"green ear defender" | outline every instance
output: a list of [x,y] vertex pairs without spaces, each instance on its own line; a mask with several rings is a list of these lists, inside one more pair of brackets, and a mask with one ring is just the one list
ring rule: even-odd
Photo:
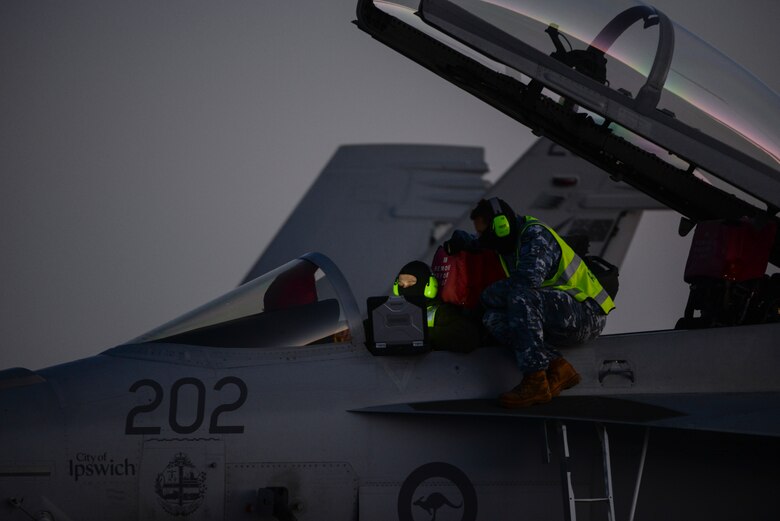
[[438,292],[438,280],[434,276],[430,276],[428,282],[425,287],[424,292],[424,296],[429,299],[434,299]]
[[510,233],[510,224],[508,218],[502,211],[499,203],[498,198],[494,197],[490,199],[490,201],[494,214],[492,222],[492,229],[495,235],[500,238],[507,237]]
[[[434,299],[438,292],[438,280],[434,276],[430,276],[428,282],[425,287],[423,295],[429,299]],[[393,296],[399,296],[399,292],[398,279],[396,279],[393,285]]]

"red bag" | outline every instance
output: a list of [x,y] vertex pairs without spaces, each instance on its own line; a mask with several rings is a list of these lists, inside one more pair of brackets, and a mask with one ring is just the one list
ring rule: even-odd
[[470,308],[474,308],[479,304],[482,291],[489,285],[506,277],[497,253],[490,251],[471,252],[465,251],[449,256],[443,248],[439,247],[434,256],[431,267],[432,272],[439,282],[439,294],[443,302],[449,303]]
[[772,221],[763,224],[747,218],[736,220],[703,221],[698,223],[691,245],[684,273],[684,281],[691,282],[698,277],[721,279],[739,282],[762,277],[766,271],[776,232],[776,224]]

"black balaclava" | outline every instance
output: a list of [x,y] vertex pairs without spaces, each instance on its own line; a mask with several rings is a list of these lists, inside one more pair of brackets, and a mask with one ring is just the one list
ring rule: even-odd
[[413,261],[408,263],[400,270],[398,275],[405,274],[416,276],[417,282],[412,286],[404,288],[399,285],[398,288],[398,292],[400,296],[424,296],[425,287],[428,282],[432,274],[428,265],[421,261]]

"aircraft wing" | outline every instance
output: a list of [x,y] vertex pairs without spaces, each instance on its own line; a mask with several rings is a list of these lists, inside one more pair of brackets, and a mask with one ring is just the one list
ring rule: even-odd
[[494,399],[476,399],[437,401],[373,406],[353,411],[357,413],[421,415],[447,415],[515,419],[520,418],[595,422],[721,432],[778,437],[780,433],[780,393],[767,392],[763,393],[710,393],[631,395],[582,395],[560,396],[550,402],[523,409],[512,410],[501,408]]

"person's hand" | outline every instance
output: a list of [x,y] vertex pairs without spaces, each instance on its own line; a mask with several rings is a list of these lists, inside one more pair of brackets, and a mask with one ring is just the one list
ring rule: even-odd
[[448,255],[454,255],[465,249],[467,245],[466,242],[462,236],[458,234],[454,234],[451,238],[443,243],[442,246]]

